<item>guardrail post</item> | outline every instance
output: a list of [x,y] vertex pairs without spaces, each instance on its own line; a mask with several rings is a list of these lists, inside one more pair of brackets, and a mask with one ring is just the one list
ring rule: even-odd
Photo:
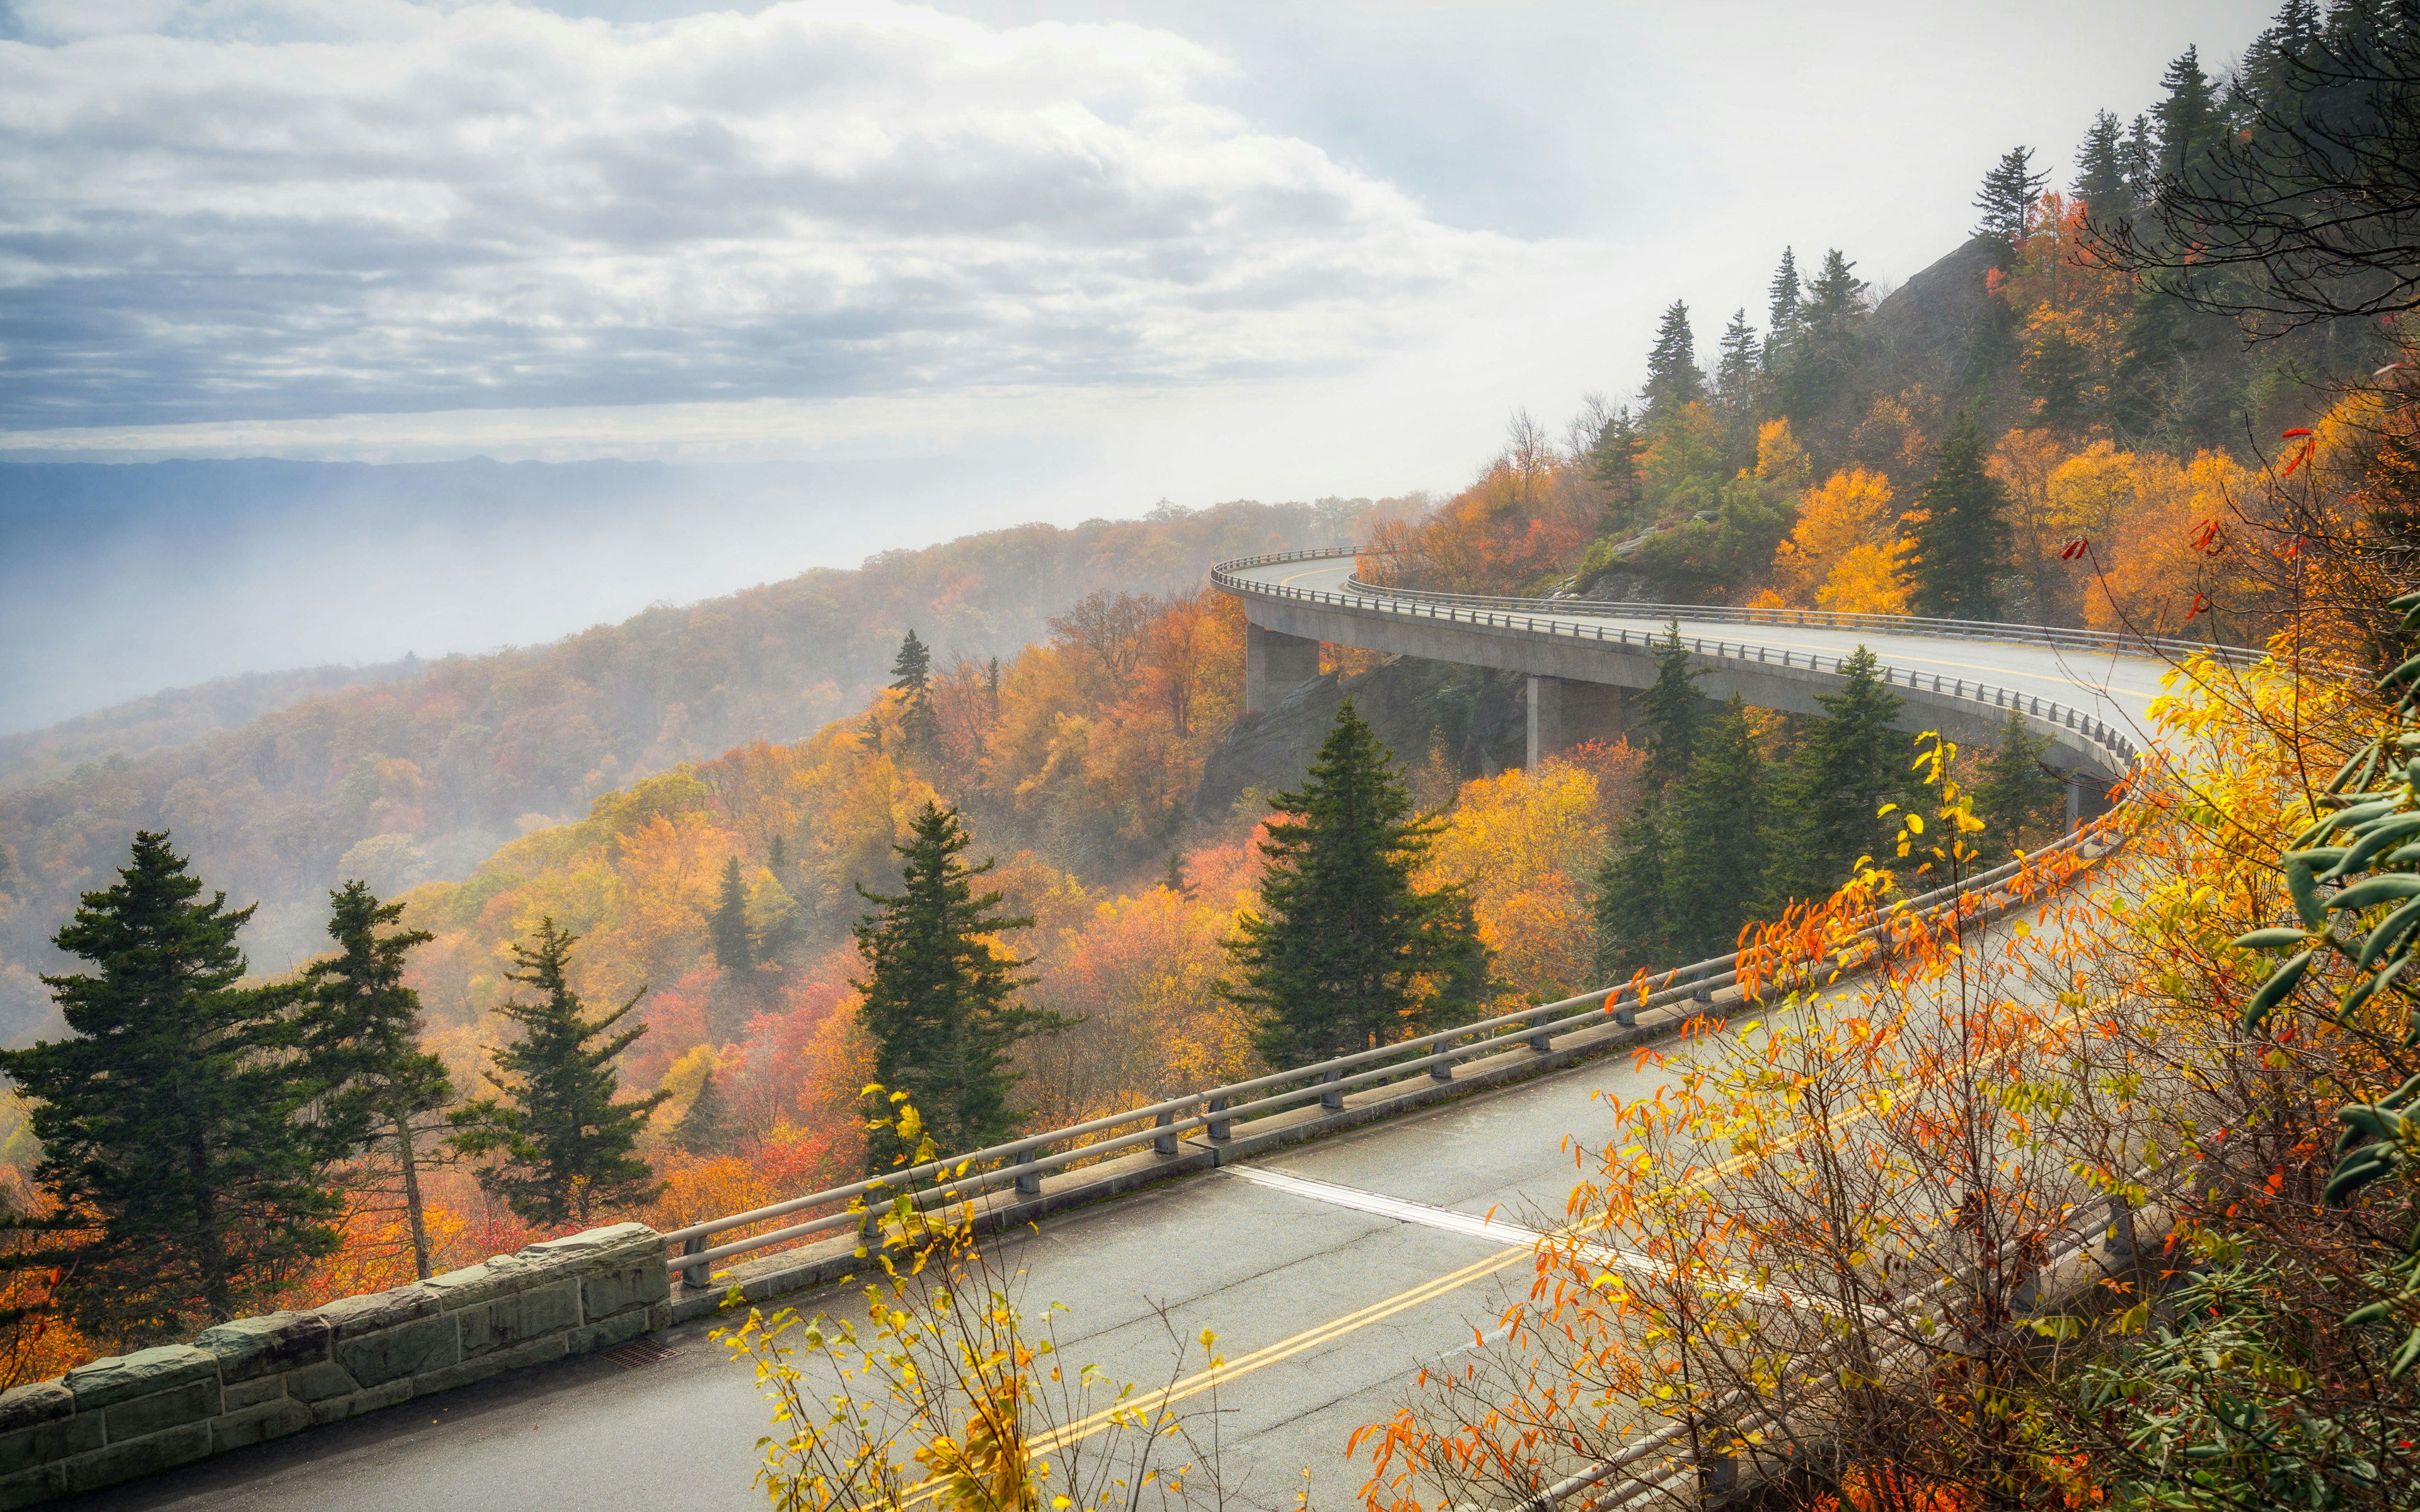
[[1704,1428],[1700,1424],[1691,1437],[1700,1445],[1696,1457],[1698,1480],[1701,1497],[1709,1498],[1728,1495],[1735,1489],[1737,1480],[1737,1463],[1731,1455],[1707,1451],[1702,1447]]
[[1452,1060],[1448,1052],[1440,1049],[1431,1058],[1428,1069],[1429,1076],[1435,1080],[1450,1082],[1453,1078]]
[[1626,1027],[1635,1026],[1637,1022],[1637,1008],[1633,1005],[1616,1006],[1612,1012],[1616,1023]]
[[1532,1030],[1527,1041],[1528,1047],[1535,1052],[1547,1053],[1551,1051],[1551,1030],[1549,1026],[1534,1023],[1530,1026]]
[[1031,1146],[1019,1153],[1016,1164],[1018,1168],[1015,1180],[1015,1192],[1021,1196],[1032,1196],[1040,1195],[1040,1174],[1033,1166],[1038,1158],[1040,1145]]
[[1230,1100],[1223,1096],[1214,1096],[1209,1101],[1207,1133],[1209,1138],[1215,1141],[1225,1141],[1231,1137],[1231,1120],[1218,1116],[1230,1107]]
[[[1156,1134],[1152,1144],[1155,1153],[1163,1156],[1171,1156],[1177,1153],[1177,1137],[1172,1132]],[[1163,1110],[1155,1119],[1155,1127],[1163,1130],[1171,1129],[1175,1118],[1173,1110]]]
[[2110,1218],[2109,1229],[2103,1247],[2115,1258],[2131,1260],[2135,1253],[2135,1234],[2133,1210],[2123,1196],[2113,1196],[2108,1199]]
[[[680,1273],[683,1286],[693,1290],[703,1290],[710,1285],[709,1267],[701,1264],[683,1268]],[[703,1253],[707,1246],[707,1235],[693,1235],[684,1242],[681,1254],[688,1256]]]
[[[1342,1091],[1330,1089],[1322,1091],[1320,1102],[1321,1108],[1331,1111],[1340,1110],[1343,1107]],[[1332,1069],[1323,1074],[1322,1081],[1326,1084],[1332,1084],[1342,1080],[1342,1071]]]

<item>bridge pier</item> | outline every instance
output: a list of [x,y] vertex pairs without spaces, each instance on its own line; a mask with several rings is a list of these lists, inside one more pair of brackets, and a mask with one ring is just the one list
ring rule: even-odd
[[1609,740],[1628,731],[1631,690],[1616,686],[1533,674],[1527,681],[1527,767],[1533,772],[1544,759],[1589,740]]
[[1320,640],[1265,629],[1256,623],[1246,623],[1246,658],[1245,714],[1260,714],[1273,708],[1290,690],[1320,675]]

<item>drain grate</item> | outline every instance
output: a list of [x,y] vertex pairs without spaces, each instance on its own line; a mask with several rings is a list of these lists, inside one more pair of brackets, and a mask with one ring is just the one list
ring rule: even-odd
[[673,1351],[653,1339],[643,1338],[603,1352],[603,1357],[627,1369],[633,1369],[659,1363],[672,1357]]

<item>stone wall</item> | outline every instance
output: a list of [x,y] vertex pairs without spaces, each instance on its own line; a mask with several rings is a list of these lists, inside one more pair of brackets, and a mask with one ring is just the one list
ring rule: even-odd
[[211,1327],[189,1345],[165,1346],[94,1362],[66,1375],[0,1394],[0,1509],[98,1489],[481,1380],[507,1369],[609,1349],[671,1324],[663,1242],[653,1230],[633,1222],[588,1231],[381,1293],[347,1298],[314,1311],[275,1313]]

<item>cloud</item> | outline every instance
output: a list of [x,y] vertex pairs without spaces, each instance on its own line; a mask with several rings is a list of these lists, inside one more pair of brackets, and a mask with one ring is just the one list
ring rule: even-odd
[[0,429],[42,429],[402,412],[908,393],[970,386],[1199,383],[1341,367],[1408,333],[1420,300],[1517,262],[1521,243],[1440,225],[1401,191],[1211,100],[1231,62],[1172,33],[1123,23],[997,26],[884,0],[833,0],[629,25],[569,18],[519,5],[290,0],[19,0],[19,40],[0,42]]

